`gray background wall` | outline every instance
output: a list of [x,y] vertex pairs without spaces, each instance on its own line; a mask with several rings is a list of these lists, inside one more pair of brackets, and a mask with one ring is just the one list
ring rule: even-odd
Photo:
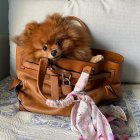
[[8,34],[8,0],[0,0],[0,33],[4,34]]
[[9,46],[8,31],[8,0],[0,0],[0,80],[9,75]]

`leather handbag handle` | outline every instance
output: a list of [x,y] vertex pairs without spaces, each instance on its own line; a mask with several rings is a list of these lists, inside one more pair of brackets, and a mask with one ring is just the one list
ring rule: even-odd
[[[39,64],[39,68],[37,78],[37,85],[38,91],[40,95],[44,100],[45,101],[46,101],[46,97],[44,96],[42,90],[44,81],[45,75],[47,71],[48,63],[49,63],[47,58],[41,58]],[[58,76],[50,75],[51,81],[51,95],[52,99],[56,100],[59,99],[59,95],[58,82]]]
[[69,16],[65,17],[66,20],[75,21],[79,22],[81,26],[85,31],[89,33],[89,31],[85,23],[80,19],[74,16]]
[[43,99],[45,102],[46,100],[46,99],[42,93],[43,84],[46,72],[48,64],[48,59],[47,58],[43,58],[41,59],[40,59],[38,72],[37,79],[37,85],[38,91],[40,95]]

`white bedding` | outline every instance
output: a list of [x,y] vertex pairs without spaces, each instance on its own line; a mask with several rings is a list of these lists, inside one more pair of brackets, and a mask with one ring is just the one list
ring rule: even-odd
[[[57,140],[78,140],[79,136],[70,130],[70,121],[69,117],[51,116],[47,115],[43,115],[35,113],[25,112],[19,112],[18,109],[18,103],[17,101],[15,92],[9,92],[8,90],[9,84],[11,81],[10,77],[7,77],[7,78],[0,82],[0,140],[52,140],[50,139]],[[116,103],[121,106],[128,116],[129,116],[128,123],[133,129],[133,136],[135,136],[135,137],[130,138],[130,140],[139,140],[140,138],[140,137],[136,137],[136,136],[140,136],[140,93],[139,95],[140,89],[140,85],[131,86],[123,86],[123,92],[124,98],[120,102]]]
[[128,140],[140,140],[140,136],[136,136],[138,137],[133,137]]
[[18,103],[16,97],[16,93],[14,92],[9,92],[8,89],[11,80],[9,77],[0,82],[0,140],[52,140],[50,139],[57,140],[64,140],[64,138],[67,140],[76,140],[78,139],[78,135],[74,134],[70,129],[70,122],[69,117],[54,116],[44,115],[33,113],[28,112],[18,111]]
[[[123,91],[125,91],[125,92],[124,96],[127,98],[124,100],[126,101],[130,116],[129,121],[129,126],[133,129],[134,133],[133,131],[133,137],[132,137],[128,140],[140,140],[140,84],[135,84],[131,85],[123,85]],[[127,94],[129,98],[126,97],[127,96]],[[131,96],[128,95],[129,93]]]

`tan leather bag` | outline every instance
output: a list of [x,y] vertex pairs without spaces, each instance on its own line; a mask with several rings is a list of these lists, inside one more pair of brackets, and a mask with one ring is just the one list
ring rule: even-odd
[[[47,60],[48,59],[42,58],[38,64],[28,62],[24,62],[22,56],[23,52],[23,48],[17,46],[16,53],[16,61],[17,79],[15,79],[11,85],[10,89],[15,88],[17,92],[17,96],[19,101],[19,109],[21,110],[40,113],[52,115],[56,115],[69,116],[73,105],[63,108],[51,108],[46,105],[46,99],[50,99],[59,100],[64,99],[68,93],[72,91],[82,71],[86,71],[91,74],[86,87],[85,90],[90,97],[94,100],[96,104],[103,102],[118,100],[121,96],[121,71],[123,59],[123,56],[119,55],[119,54],[107,51],[94,49],[92,52],[94,56],[95,55],[102,54],[104,57],[104,61],[94,64],[89,62],[77,61],[79,60],[65,59],[63,58],[55,62],[55,65]],[[74,17],[67,17],[70,19],[78,21],[86,30],[85,24],[79,19]]]
[[106,101],[113,101],[119,99],[121,96],[121,70],[123,59],[121,55],[111,52],[102,50],[93,50],[93,55],[100,54],[104,55],[105,61],[101,62],[95,64],[76,60],[66,59],[61,59],[54,64],[49,64],[48,59],[41,59],[39,64],[36,64],[28,62],[22,62],[22,56],[23,48],[17,47],[16,65],[17,75],[17,79],[15,79],[11,85],[10,89],[16,88],[17,92],[17,96],[19,101],[19,109],[21,110],[40,113],[54,115],[58,115],[69,116],[72,106],[60,109],[56,108],[51,108],[46,105],[46,100],[47,98],[56,100],[60,99],[64,99],[68,93],[72,90],[75,84],[80,76],[81,72],[86,69],[86,66],[89,66],[91,68],[90,77],[87,85],[85,89],[87,93],[97,104]]

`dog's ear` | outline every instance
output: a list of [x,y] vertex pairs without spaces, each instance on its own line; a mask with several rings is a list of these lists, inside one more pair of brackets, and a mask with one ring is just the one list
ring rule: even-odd
[[25,45],[24,44],[25,39],[23,33],[22,35],[16,36],[12,38],[11,39],[12,42],[16,43],[16,45],[21,46]]
[[59,13],[53,13],[53,14],[47,17],[47,19],[58,19],[62,17]]
[[26,24],[25,29],[25,30],[24,34],[29,35],[31,35],[33,33],[38,29],[39,25],[37,22],[33,22]]
[[39,27],[39,24],[36,22],[32,22],[27,24],[26,24],[25,28],[23,32],[24,33],[22,33],[18,36],[13,37],[11,40],[17,44],[18,46],[22,46],[26,44],[26,42],[27,44],[30,39],[33,33],[34,34],[36,32]]

